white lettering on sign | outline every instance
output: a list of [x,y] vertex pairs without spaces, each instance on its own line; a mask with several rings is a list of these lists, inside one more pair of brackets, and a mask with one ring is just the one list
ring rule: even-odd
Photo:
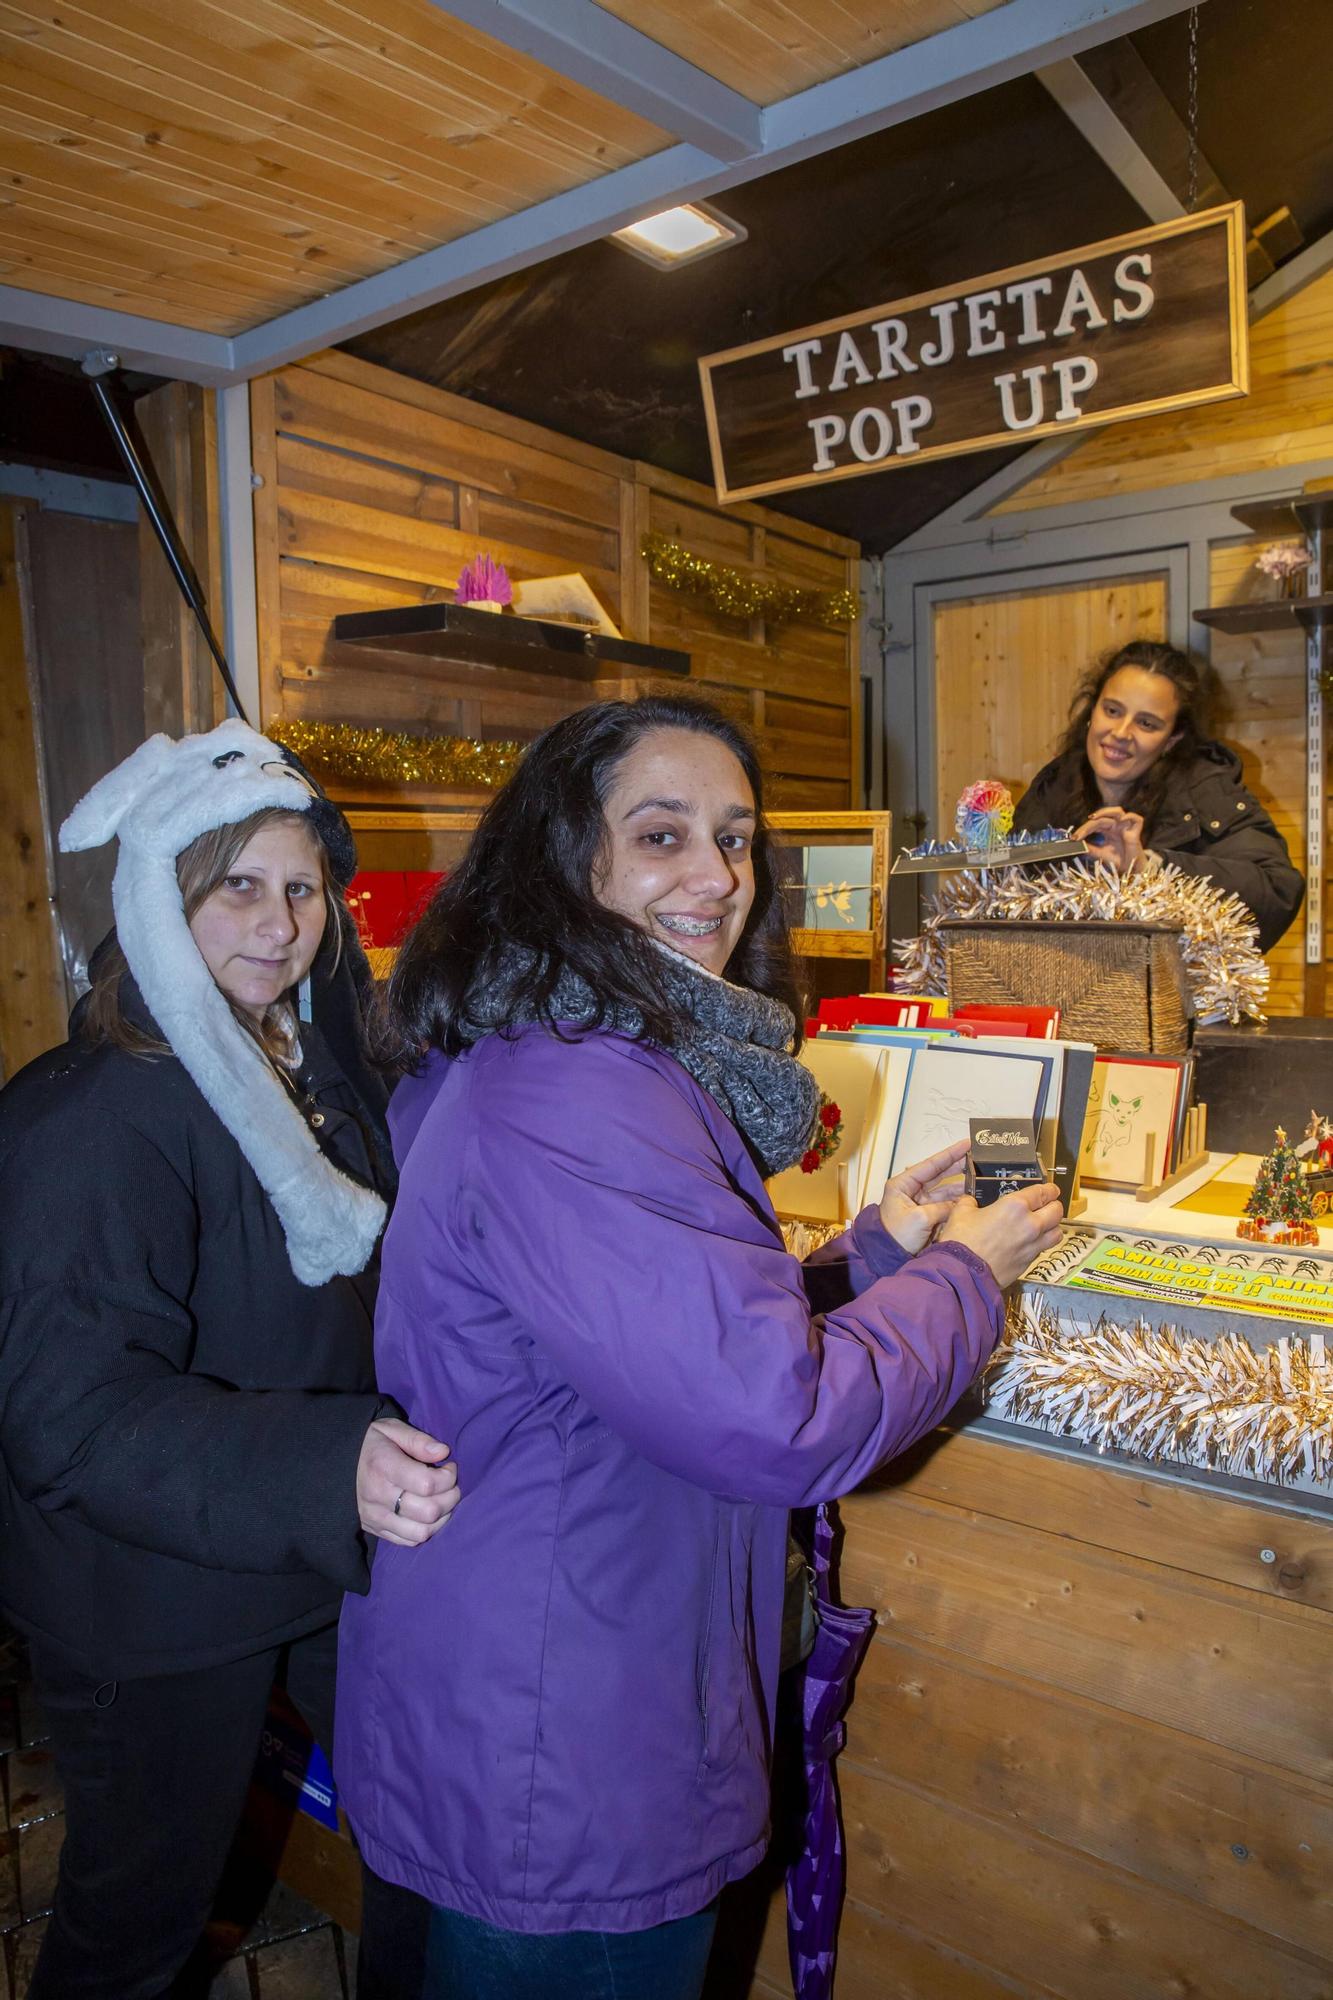
[[1046,372],[1044,365],[1021,370],[1021,378],[1027,385],[1027,407],[1020,415],[1014,388],[1020,377],[1016,372],[1001,374],[995,378],[1000,397],[1001,418],[1006,428],[1012,431],[1021,431],[1035,427],[1044,420],[1044,395],[1043,382]]
[[1076,315],[1084,317],[1085,328],[1103,328],[1108,322],[1098,306],[1089,284],[1082,270],[1076,267],[1069,277],[1063,309],[1053,330],[1055,338],[1071,337],[1076,330],[1074,323]]
[[[784,346],[781,357],[797,369],[797,400],[824,392],[830,395],[949,363],[957,355],[956,318],[962,311],[967,332],[966,357],[973,358],[1108,326],[1108,320],[1083,269],[1075,267],[1066,282],[1058,320],[1049,328],[1043,322],[1041,306],[1052,297],[1053,279],[1041,276],[934,304],[928,310],[938,330],[938,339],[921,340],[912,354],[913,331],[902,317],[888,317],[871,323],[867,331],[876,340],[878,372],[874,374],[856,335],[848,329],[840,334],[823,384],[815,364],[824,353],[824,342],[816,336]],[[1156,301],[1150,284],[1151,256],[1146,252],[1122,258],[1113,275],[1118,294],[1110,306],[1118,323],[1144,318]],[[1014,415],[1016,373],[995,378],[1009,385],[1007,427],[1022,430],[1041,420]],[[1025,396],[1029,411],[1038,400],[1033,386]],[[1009,308],[1009,324],[1000,321],[1003,309]]]
[[[995,376],[995,383],[999,392],[1001,417],[1006,429],[1020,432],[1034,428],[1045,421],[1045,381],[1049,372],[1057,378],[1058,397],[1052,420],[1069,423],[1083,415],[1077,398],[1087,393],[1096,383],[1099,373],[1097,362],[1087,357],[1066,357],[1053,363],[1050,369],[1043,365]],[[1020,380],[1027,386],[1020,396],[1016,386]]]
[[874,322],[872,329],[878,339],[880,358],[879,380],[888,379],[901,372],[916,372],[918,365],[906,352],[908,330],[905,322],[897,317]]
[[846,440],[847,428],[844,418],[833,414],[828,414],[808,421],[815,445],[814,472],[824,472],[833,468],[836,463],[832,449]]
[[795,393],[797,398],[818,394],[818,386],[813,379],[811,356],[821,353],[822,343],[817,337],[787,346],[782,351],[783,361],[794,362],[797,368],[799,385]]
[[[1153,270],[1151,253],[1143,252],[1122,259],[1115,270],[1115,283],[1118,290],[1131,292],[1137,296],[1137,302],[1133,307],[1127,306],[1123,300],[1117,299],[1113,305],[1113,317],[1118,322],[1134,321],[1145,317],[1156,301],[1152,287],[1144,282]],[[1130,274],[1135,269],[1142,275],[1136,278]]]
[[854,458],[862,464],[876,463],[890,456],[904,457],[922,450],[916,434],[928,426],[934,414],[931,400],[923,395],[911,395],[893,400],[886,409],[876,405],[864,405],[848,420],[831,413],[807,421],[816,450],[812,470],[822,472],[832,469],[837,462],[833,454],[836,447],[846,442]]
[[854,456],[863,463],[873,463],[888,456],[893,446],[893,429],[887,414],[877,406],[868,406],[858,411],[851,421],[848,431],[848,440]]
[[1009,285],[1005,292],[1006,301],[1020,304],[1022,316],[1022,329],[1016,338],[1016,344],[1032,344],[1043,340],[1047,337],[1037,315],[1037,299],[1050,296],[1053,287],[1050,277],[1038,277]]
[[1060,396],[1055,413],[1056,421],[1066,422],[1082,415],[1075,397],[1086,393],[1096,382],[1099,372],[1096,362],[1087,357],[1075,357],[1058,360],[1052,366],[1060,382]]
[[[1236,277],[1243,263],[1244,217],[1239,203],[971,280],[949,295],[936,291],[708,357],[701,364],[719,495],[739,499],[924,458],[1111,421],[1129,414],[1246,394],[1249,384],[1242,294]],[[795,406],[803,400],[816,404],[808,420]]]
[[846,388],[849,375],[853,376],[858,384],[867,385],[874,379],[861,354],[855,340],[850,332],[844,332],[839,340],[835,365],[829,386],[832,393]]
[[950,300],[931,306],[930,311],[939,326],[939,339],[936,343],[927,342],[922,345],[920,352],[921,361],[927,366],[942,366],[952,359],[955,349],[953,322],[959,307],[959,300]]
[[1005,335],[998,325],[997,310],[1002,302],[1002,295],[998,290],[972,294],[964,300],[968,321],[969,339],[967,354],[971,357],[1002,350],[1005,345]]

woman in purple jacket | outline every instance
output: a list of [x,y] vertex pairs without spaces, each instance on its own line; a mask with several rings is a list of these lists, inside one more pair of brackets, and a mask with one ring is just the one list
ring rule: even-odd
[[419,1423],[451,1437],[463,1498],[444,1536],[405,1559],[382,1547],[369,1596],[344,1611],[339,1679],[338,1784],[369,1868],[431,1904],[425,1992],[442,2000],[692,2000],[703,1980],[718,1893],[764,1854],[789,1509],[837,1497],[935,1425],[973,1380],[1000,1334],[1003,1287],[1059,1235],[1055,1189],[1031,1189],[986,1209],[937,1198],[959,1148],[902,1177],[806,1270],[785,1252],[763,1181],[801,1155],[818,1107],[813,1078],[794,1058],[796,993],[754,752],[743,733],[702,703],[647,699],[589,707],[533,744],[399,957],[389,1000],[408,1049],[428,1052],[399,1087],[390,1113],[402,1182],[384,1250],[376,1342],[379,1382]]

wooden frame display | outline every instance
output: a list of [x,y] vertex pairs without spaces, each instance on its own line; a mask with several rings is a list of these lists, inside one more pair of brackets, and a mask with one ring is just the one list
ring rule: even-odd
[[773,812],[767,816],[779,849],[866,848],[865,880],[849,881],[832,868],[827,884],[811,880],[808,869],[800,883],[785,884],[789,893],[800,890],[813,922],[792,922],[794,948],[805,958],[867,959],[869,963],[868,984],[873,990],[883,986],[887,970],[887,900],[891,853],[891,813],[874,811],[835,811],[827,812]]

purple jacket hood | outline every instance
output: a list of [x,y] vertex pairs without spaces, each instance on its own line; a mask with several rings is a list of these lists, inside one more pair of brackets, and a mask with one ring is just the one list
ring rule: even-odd
[[370,1866],[433,1901],[515,1931],[634,1930],[696,1911],[759,1860],[768,1838],[768,1780],[789,1509],[840,1495],[936,1423],[972,1381],[997,1339],[1003,1302],[987,1267],[951,1245],[906,1261],[871,1209],[804,1269],[786,1253],[762,1183],[735,1126],[668,1054],[608,1033],[568,1040],[534,1029],[487,1040],[398,1087],[391,1114],[402,1184],[385,1243],[376,1337],[378,1380],[415,1421],[451,1441],[464,1498],[446,1528],[419,1551],[379,1546],[369,1598],[346,1603],[340,1659],[337,1775],[344,1803]]

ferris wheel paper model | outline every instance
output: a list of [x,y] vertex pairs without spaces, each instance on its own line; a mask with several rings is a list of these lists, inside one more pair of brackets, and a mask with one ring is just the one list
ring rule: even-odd
[[967,787],[959,798],[955,818],[956,838],[948,841],[929,840],[898,855],[891,873],[936,872],[954,869],[990,869],[1075,857],[1089,852],[1086,841],[1074,838],[1067,830],[1048,826],[1033,832],[1013,833],[1014,803],[1010,790],[996,779],[982,779]]

